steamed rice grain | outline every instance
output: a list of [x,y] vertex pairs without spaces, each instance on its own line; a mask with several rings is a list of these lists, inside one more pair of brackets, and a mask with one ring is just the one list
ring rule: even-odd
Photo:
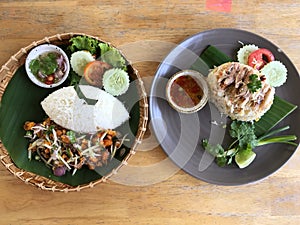
[[73,86],[65,87],[58,90],[52,93],[41,102],[42,107],[46,113],[53,121],[61,126],[76,132],[85,133],[93,133],[100,129],[114,129],[129,119],[129,114],[123,104],[119,100],[108,93],[98,88],[87,85],[80,85],[79,88],[86,98],[97,100],[96,105],[90,105],[86,103],[84,99],[79,98]]

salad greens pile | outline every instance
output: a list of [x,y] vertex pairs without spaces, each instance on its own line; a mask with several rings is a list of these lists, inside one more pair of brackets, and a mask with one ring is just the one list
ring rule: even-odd
[[[89,52],[97,59],[107,63],[111,65],[115,68],[119,68],[125,71],[127,71],[127,63],[126,61],[119,51],[115,48],[109,45],[91,37],[85,36],[74,36],[76,37],[72,37],[69,41],[70,43],[71,44],[67,47],[71,54],[78,51],[85,50]],[[71,70],[69,75],[70,85],[77,85],[82,77],[72,70]]]
[[98,54],[98,49],[99,41],[95,39],[85,36],[77,36],[70,39],[71,46],[70,44],[69,48],[72,53],[81,50],[85,50],[89,51],[92,55]]

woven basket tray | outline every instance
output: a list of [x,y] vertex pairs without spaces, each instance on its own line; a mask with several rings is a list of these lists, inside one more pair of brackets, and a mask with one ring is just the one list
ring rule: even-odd
[[[12,160],[8,152],[0,140],[0,160],[10,172],[27,184],[30,184],[44,190],[57,191],[63,192],[78,191],[95,186],[97,184],[104,182],[113,175],[117,173],[122,166],[126,165],[131,156],[135,154],[137,146],[141,141],[146,130],[148,119],[148,108],[147,95],[142,81],[136,69],[129,65],[134,73],[130,74],[131,78],[139,82],[136,82],[138,91],[140,96],[139,100],[140,110],[139,128],[138,129],[135,140],[128,155],[124,159],[118,167],[112,170],[108,175],[104,176],[98,180],[83,185],[73,186],[59,182],[54,181],[47,178],[21,169],[16,166]],[[7,61],[2,67],[0,71],[0,102],[7,86],[9,82],[19,67],[23,65],[30,50],[38,45],[49,43],[56,45],[59,45],[68,43],[69,39],[74,36],[83,35],[96,39],[102,42],[106,42],[96,37],[82,33],[63,33],[50,36],[38,41],[35,41],[26,47],[22,48]],[[114,46],[109,43],[109,45]]]

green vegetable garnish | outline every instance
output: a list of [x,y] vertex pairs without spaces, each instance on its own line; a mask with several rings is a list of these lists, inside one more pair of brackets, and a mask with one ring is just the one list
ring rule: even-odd
[[31,72],[35,75],[37,75],[40,67],[40,63],[38,59],[35,59],[31,61],[30,64],[29,69],[30,67]]
[[124,58],[116,48],[110,46],[106,43],[100,43],[99,46],[101,50],[101,60],[111,65],[116,68],[120,68],[126,71],[127,69],[126,62]]
[[58,67],[57,59],[57,55],[53,52],[49,52],[51,53],[47,53],[40,56],[38,58],[31,61],[29,67],[32,73],[36,76],[38,74],[39,70],[42,74],[47,75],[53,74],[57,69]]
[[289,127],[287,126],[271,131],[260,137],[255,136],[255,126],[250,122],[243,122],[234,120],[231,124],[231,127],[229,132],[231,137],[233,138],[233,141],[226,150],[219,144],[215,145],[209,144],[207,139],[202,140],[202,145],[206,151],[216,157],[216,161],[219,166],[222,166],[232,164],[232,159],[235,158],[235,161],[241,169],[249,165],[254,159],[256,154],[253,151],[254,148],[260,146],[268,144],[279,143],[283,143],[292,145],[297,146],[297,143],[293,142],[298,138],[294,135],[288,135],[272,136],[282,131],[289,129]]
[[93,38],[85,36],[77,36],[75,37],[74,37],[69,40],[71,44],[69,47],[69,48],[72,53],[81,50],[86,50],[90,52],[93,55],[97,53],[97,49],[98,47],[99,41]]
[[226,153],[222,146],[219,144],[215,145],[211,145],[208,141],[209,140],[205,139],[203,140],[202,141],[202,145],[205,149],[207,151],[216,158],[216,161],[219,166],[225,166],[227,163]]
[[67,133],[66,133],[69,139],[72,144],[75,143],[76,143],[76,136],[75,132],[70,130],[71,131],[67,131]]
[[47,128],[49,129],[45,132],[48,134],[52,134],[52,130],[54,130],[55,126],[53,125],[51,125]]
[[[243,122],[234,120],[231,124],[231,128],[229,132],[231,137],[234,138],[236,138],[236,141],[238,141],[238,146],[241,148],[246,148],[249,143],[251,147],[255,147],[257,144],[257,139],[254,132],[255,128],[253,123],[249,122]],[[232,144],[233,145],[235,142]]]
[[262,87],[261,81],[258,76],[259,75],[253,74],[249,76],[249,79],[250,81],[247,85],[248,88],[251,93],[254,93],[255,92]]

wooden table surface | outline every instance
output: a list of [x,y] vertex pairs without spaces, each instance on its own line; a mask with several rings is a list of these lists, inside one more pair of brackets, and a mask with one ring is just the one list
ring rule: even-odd
[[[161,176],[144,185],[133,179],[131,184],[122,184],[116,179],[79,192],[63,193],[44,191],[22,182],[16,178],[1,164],[0,169],[0,224],[28,224],[32,225],[45,224],[212,224],[300,224],[300,153],[298,150],[289,161],[280,170],[263,180],[247,185],[232,187],[212,185],[196,179],[178,169],[170,161],[165,164],[167,172],[151,171]],[[224,1],[202,0],[158,0],[146,1],[126,0],[122,1],[96,0],[57,0],[53,1],[41,0],[1,0],[0,5],[0,65],[4,64],[18,50],[36,40],[59,33],[72,32],[81,32],[99,37],[113,43],[116,47],[147,40],[172,43],[161,49],[160,55],[165,56],[173,45],[196,33],[213,28],[237,28],[256,33],[270,40],[281,48],[296,66],[300,70],[300,2],[292,0],[255,0],[251,1],[241,0]],[[128,162],[131,167],[143,168],[165,160],[166,156],[155,140],[153,135],[149,129],[141,150]],[[151,80],[160,62],[142,61],[134,64],[145,81],[147,92],[150,88]]]

